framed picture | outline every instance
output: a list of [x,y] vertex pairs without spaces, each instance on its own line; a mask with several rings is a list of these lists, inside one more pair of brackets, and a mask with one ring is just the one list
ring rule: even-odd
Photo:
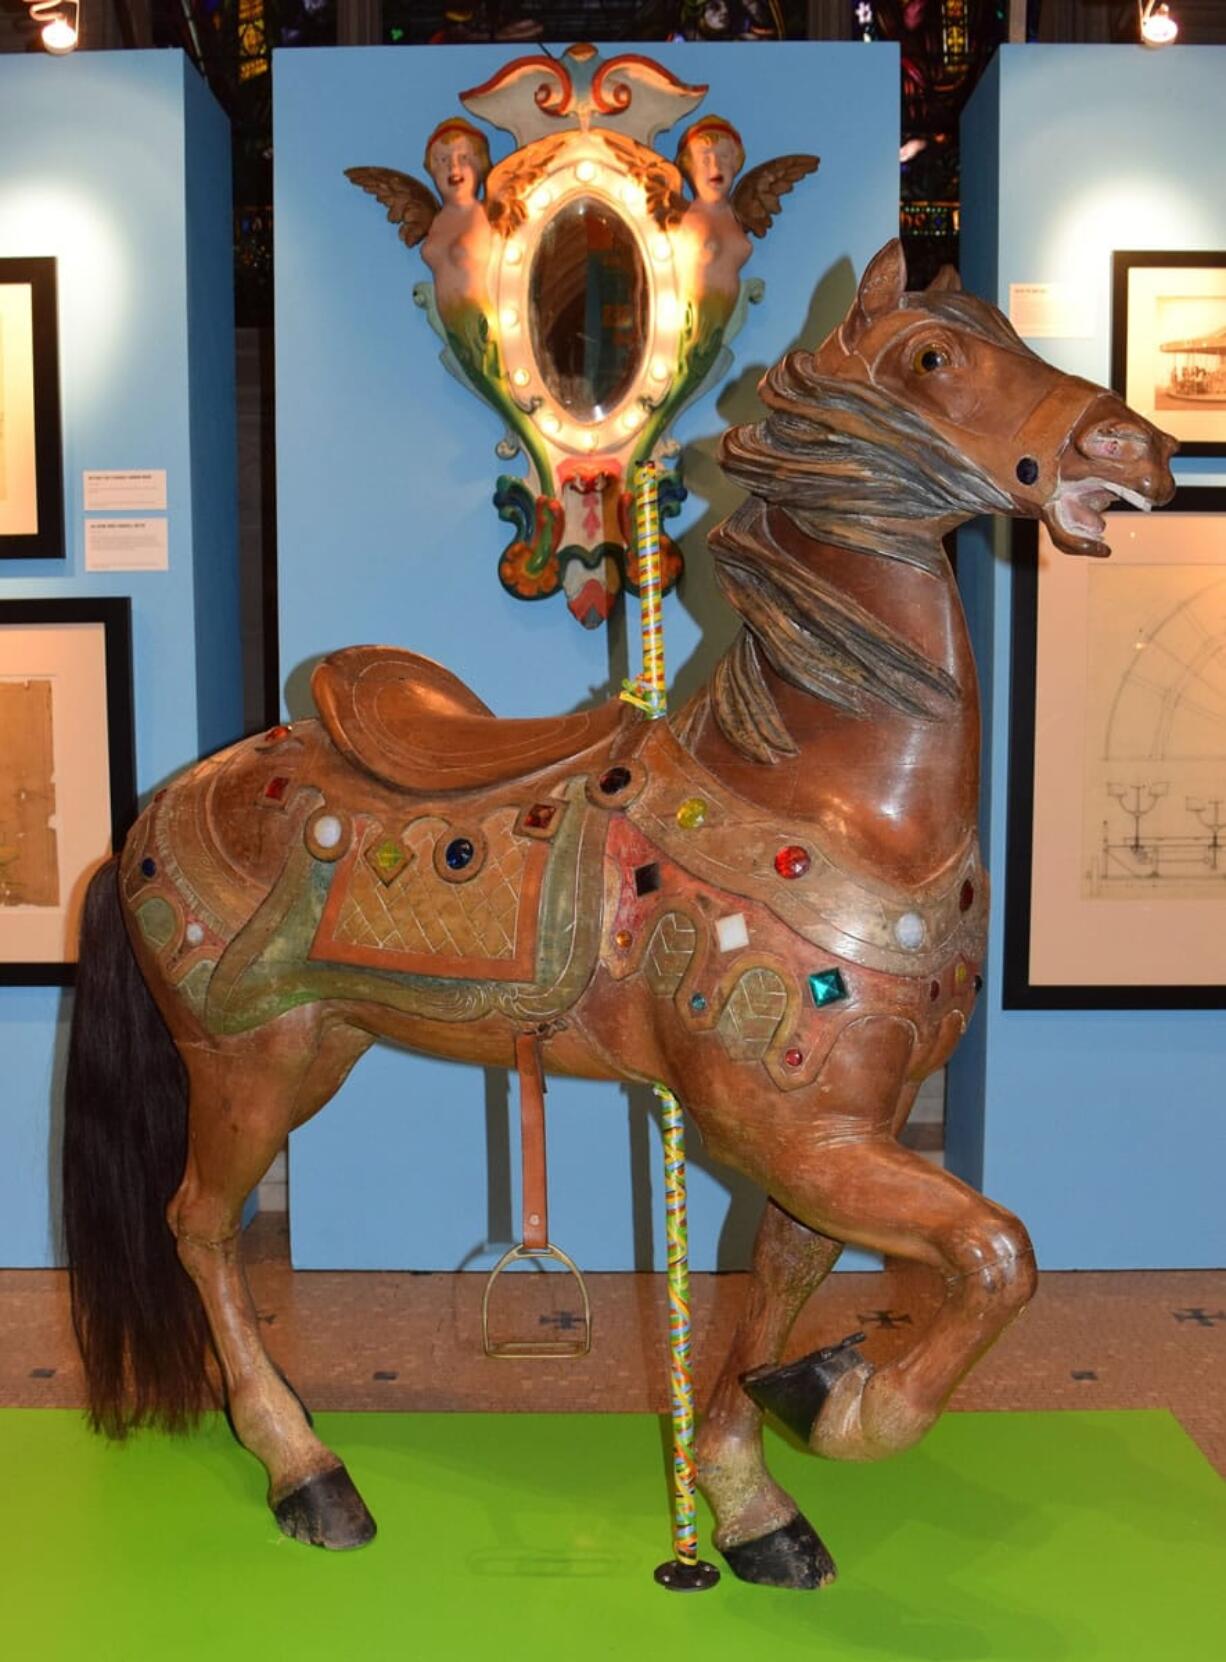
[[59,387],[56,267],[54,258],[0,259],[0,559],[65,558]]
[[61,984],[71,981],[84,890],[95,869],[120,843],[136,812],[129,600],[111,599],[0,600],[0,984]]
[[1172,505],[1149,515],[1121,508],[1108,516],[1109,560],[1062,555],[1033,522],[1015,528],[1009,813],[1005,905],[1005,1008],[1216,1008],[1226,1006],[1226,488],[1180,489]]
[[1226,252],[1123,251],[1113,255],[1112,386],[1130,406],[1179,439],[1184,454],[1226,454]]

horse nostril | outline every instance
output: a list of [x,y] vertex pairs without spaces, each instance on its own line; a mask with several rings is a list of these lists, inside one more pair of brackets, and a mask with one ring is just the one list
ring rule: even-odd
[[1033,485],[1038,478],[1040,470],[1037,460],[1031,457],[1023,457],[1016,466],[1016,474],[1019,481],[1025,485]]

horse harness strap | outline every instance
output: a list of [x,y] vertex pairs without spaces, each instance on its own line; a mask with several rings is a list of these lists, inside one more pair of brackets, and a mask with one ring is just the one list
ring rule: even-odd
[[[488,1356],[513,1359],[578,1357],[589,1353],[591,1341],[591,1318],[589,1297],[582,1272],[569,1256],[549,1240],[545,1092],[539,1032],[518,1032],[515,1041],[515,1064],[519,1082],[521,1149],[522,1212],[521,1241],[503,1254],[487,1280],[482,1307],[483,1349]],[[582,1336],[574,1339],[543,1340],[538,1338],[492,1339],[490,1323],[491,1295],[499,1275],[516,1261],[551,1259],[570,1272],[578,1286],[582,1308]]]
[[548,1246],[548,1184],[544,1095],[545,1087],[540,1055],[539,1035],[520,1032],[515,1041],[516,1066],[519,1080],[522,1166],[522,1247],[529,1252],[543,1252]]

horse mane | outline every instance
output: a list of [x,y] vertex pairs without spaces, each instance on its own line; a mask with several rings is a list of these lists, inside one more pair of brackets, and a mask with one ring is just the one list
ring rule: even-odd
[[[1004,490],[914,411],[872,385],[820,374],[809,352],[794,350],[767,372],[759,389],[769,414],[763,420],[727,431],[718,456],[726,475],[752,495],[709,536],[719,588],[747,625],[718,667],[708,689],[709,705],[725,738],[744,754],[764,763],[796,752],[762,673],[762,656],[782,679],[850,714],[868,718],[877,703],[924,721],[942,719],[960,692],[952,678],[896,632],[782,547],[771,529],[771,513],[781,513],[807,538],[942,574],[945,562],[930,523],[948,516],[1009,511],[1012,505]],[[905,307],[928,311],[959,327],[1027,351],[998,313],[962,293],[907,294]]]

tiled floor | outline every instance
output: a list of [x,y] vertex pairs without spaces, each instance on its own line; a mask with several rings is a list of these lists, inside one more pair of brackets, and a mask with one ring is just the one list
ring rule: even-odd
[[[552,1410],[663,1411],[667,1406],[665,1289],[662,1277],[607,1273],[589,1278],[594,1317],[592,1355],[579,1361],[492,1361],[481,1353],[480,1311],[484,1277],[475,1274],[293,1273],[288,1264],[284,1221],[275,1215],[259,1218],[247,1236],[251,1282],[270,1350],[308,1403],[321,1409]],[[1226,1271],[1046,1273],[1035,1302],[955,1394],[954,1409],[1170,1408],[1220,1471],[1226,1474]],[[66,1277],[55,1271],[0,1271],[0,1406],[73,1406],[81,1403],[81,1379],[68,1321]],[[792,1337],[792,1355],[864,1328],[866,1354],[878,1360],[896,1353],[931,1311],[939,1289],[929,1273],[898,1265],[878,1274],[835,1274],[811,1302]],[[493,1316],[496,1332],[570,1334],[577,1302],[570,1279],[522,1275],[501,1281]],[[714,1379],[743,1296],[744,1275],[694,1277],[695,1370],[700,1402]]]

